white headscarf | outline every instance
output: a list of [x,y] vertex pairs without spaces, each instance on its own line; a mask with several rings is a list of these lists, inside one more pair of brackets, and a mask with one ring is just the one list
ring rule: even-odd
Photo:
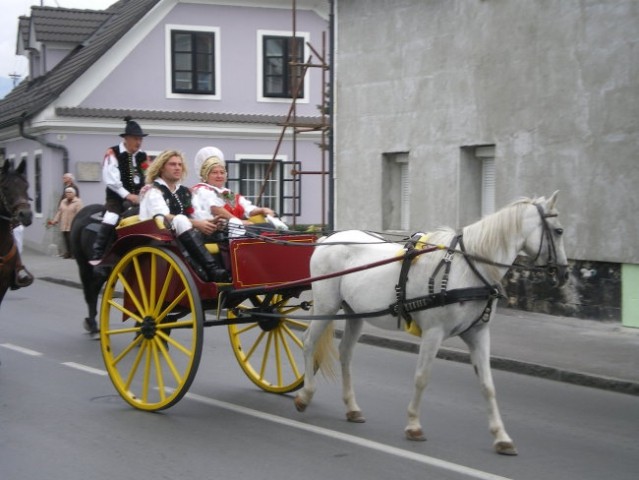
[[222,151],[216,147],[211,146],[207,146],[199,150],[196,155],[194,161],[195,170],[201,175],[201,171],[202,167],[206,160],[210,158],[217,158],[220,160],[218,163],[225,167],[225,162],[224,155]]

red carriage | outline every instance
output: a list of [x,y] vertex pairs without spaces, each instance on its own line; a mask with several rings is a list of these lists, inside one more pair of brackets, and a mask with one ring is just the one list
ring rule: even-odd
[[[196,374],[202,350],[203,329],[208,326],[227,325],[233,351],[243,371],[256,385],[268,392],[283,393],[294,391],[303,385],[302,335],[308,322],[286,318],[287,314],[308,307],[305,302],[297,300],[303,291],[309,289],[309,261],[316,238],[313,234],[272,233],[229,240],[229,255],[233,282],[226,284],[202,281],[172,233],[155,220],[141,221],[133,217],[124,220],[117,229],[117,239],[105,261],[114,265],[104,290],[100,312],[100,341],[107,371],[117,391],[130,405],[143,410],[161,410],[174,405],[186,394]],[[206,247],[214,253],[219,245],[211,244]]]

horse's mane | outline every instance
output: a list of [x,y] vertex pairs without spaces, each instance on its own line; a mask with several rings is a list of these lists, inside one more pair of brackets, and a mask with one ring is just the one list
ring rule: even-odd
[[[522,228],[522,210],[539,201],[539,199],[521,198],[496,212],[470,225],[466,226],[463,230],[465,243],[468,248],[469,252],[480,257],[489,258],[493,257],[496,249],[506,249],[512,236],[520,235]],[[494,272],[490,271],[490,274],[497,274],[496,267]]]
[[[522,224],[522,210],[537,202],[541,199],[521,198],[492,214],[478,221],[463,228],[463,236],[464,244],[468,253],[475,256],[489,259],[494,257],[495,250],[507,248],[511,236],[521,234]],[[456,232],[449,227],[440,227],[429,234],[428,242],[434,244],[441,244],[448,245]],[[487,266],[489,275],[493,277],[499,277],[497,267]]]

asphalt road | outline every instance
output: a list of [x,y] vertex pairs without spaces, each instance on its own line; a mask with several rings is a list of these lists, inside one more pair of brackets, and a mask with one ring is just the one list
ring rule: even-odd
[[639,403],[637,397],[571,385],[505,372],[495,371],[498,397],[505,423],[521,454],[516,457],[501,457],[492,452],[485,407],[470,366],[438,359],[423,403],[422,418],[428,442],[414,444],[403,439],[403,432],[416,355],[360,344],[355,352],[354,367],[358,400],[369,422],[362,424],[346,423],[338,385],[321,379],[315,400],[304,415],[293,410],[292,397],[262,393],[246,378],[235,361],[223,326],[206,329],[201,367],[188,395],[174,407],[161,413],[138,412],[120,400],[103,368],[98,342],[89,340],[80,327],[85,309],[79,289],[38,282],[30,288],[8,294],[0,309],[0,467],[3,480],[34,478],[77,480],[89,478],[254,479],[294,478],[317,479],[461,479],[634,479],[639,468]]

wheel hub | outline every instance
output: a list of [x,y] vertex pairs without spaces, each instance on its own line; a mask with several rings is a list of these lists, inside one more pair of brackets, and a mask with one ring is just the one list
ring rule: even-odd
[[[261,316],[257,312],[254,317],[258,323],[261,329],[266,332],[274,330],[280,323],[280,319],[276,317],[265,316]],[[268,309],[265,313],[274,313],[272,309]]]
[[152,339],[156,334],[157,329],[155,321],[153,317],[148,316],[143,319],[141,326],[140,333],[147,339]]

